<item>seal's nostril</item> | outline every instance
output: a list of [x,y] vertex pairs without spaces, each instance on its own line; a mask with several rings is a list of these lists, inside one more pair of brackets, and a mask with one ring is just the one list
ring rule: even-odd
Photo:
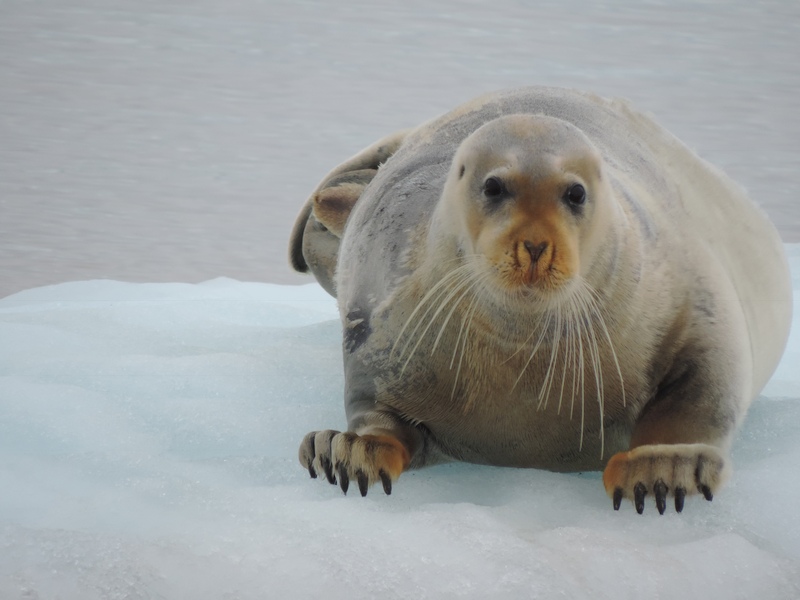
[[542,242],[538,244],[534,244],[534,243],[526,240],[523,243],[530,255],[533,263],[536,263],[548,246],[547,242]]

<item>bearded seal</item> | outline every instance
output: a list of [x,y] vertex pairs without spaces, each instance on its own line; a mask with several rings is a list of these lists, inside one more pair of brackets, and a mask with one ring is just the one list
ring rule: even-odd
[[791,317],[791,287],[786,256],[779,236],[763,212],[733,182],[628,103],[575,91],[535,87],[487,95],[420,126],[385,137],[333,170],[314,191],[299,215],[291,240],[290,259],[297,271],[310,271],[337,300],[342,321],[347,431],[312,431],[300,443],[299,460],[313,478],[321,473],[345,492],[355,479],[362,495],[377,481],[388,495],[402,471],[448,460],[565,471],[602,470],[604,486],[616,510],[626,497],[641,515],[649,493],[662,515],[670,497],[680,513],[687,495],[701,494],[709,501],[731,473],[729,445],[749,406],[774,371],[786,343]]

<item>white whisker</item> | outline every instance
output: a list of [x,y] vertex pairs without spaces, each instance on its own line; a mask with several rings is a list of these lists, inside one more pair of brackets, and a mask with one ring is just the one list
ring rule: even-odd
[[572,384],[570,414],[570,421],[573,417],[575,400],[577,395],[578,375],[578,343],[577,336],[579,333],[579,328],[576,322],[575,310],[571,300],[570,300],[569,304],[571,315],[570,329],[572,340]]
[[[576,323],[578,326],[578,349],[579,375],[581,394],[581,421],[580,432],[579,451],[582,451],[583,438],[585,423],[585,366],[583,342],[583,331],[584,325],[579,314],[576,314]],[[573,296],[570,300],[576,313],[578,312],[578,307]]]
[[[464,357],[467,340],[472,323],[472,319],[479,304],[477,293],[473,298],[472,302],[465,316],[466,320],[466,329],[461,344],[461,351],[456,372],[454,378],[453,389],[451,393],[451,401],[454,399],[460,375],[462,364]],[[465,405],[464,410],[465,413],[470,409],[474,398],[470,398]]]
[[621,388],[622,404],[624,408],[626,404],[625,387],[620,365],[607,325],[600,309],[601,304],[599,295],[585,280],[583,283],[593,301],[593,308],[598,317],[599,323],[608,342],[609,349],[613,358],[619,379]]
[[[449,273],[427,291],[423,298],[419,301],[399,332],[391,351],[390,357],[393,357],[398,344],[400,343],[407,328],[419,311],[437,294],[443,295],[447,291],[446,287],[452,280],[456,279],[460,276],[461,266]],[[432,303],[419,320],[413,331],[410,334],[406,343],[400,353],[401,358],[404,355],[420,324],[424,321],[425,317],[433,307]]]
[[547,403],[554,379],[554,367],[560,344],[562,321],[561,309],[559,303],[556,306],[556,321],[554,329],[553,338],[551,341],[551,355],[544,381],[542,384],[537,409],[542,408],[546,408]]
[[590,357],[594,374],[599,412],[600,425],[601,459],[604,451],[604,429],[603,425],[604,413],[604,392],[602,370],[602,364],[596,335],[594,329],[589,306],[589,301],[584,293],[583,288],[579,288],[576,295],[576,299],[583,314],[587,327],[587,343],[589,343]]
[[529,357],[511,388],[512,392],[514,390],[524,374],[531,362],[546,336],[550,321],[552,317],[552,313],[548,312],[547,316],[538,339]]
[[[428,331],[433,324],[439,314],[443,311],[447,304],[462,288],[470,283],[469,277],[460,273],[457,277],[451,277],[457,280],[453,288],[442,293],[439,298],[446,295],[444,299],[439,301],[438,306],[427,320],[427,324],[422,331],[417,337],[416,343],[411,350],[401,370],[402,375],[419,347]],[[433,304],[425,312],[417,325],[411,333],[411,339],[404,348],[401,355],[405,354],[406,349],[412,340],[417,331],[435,305]]]
[[567,309],[567,314],[565,318],[563,326],[566,330],[565,353],[562,362],[562,381],[559,396],[559,400],[557,412],[560,415],[567,372],[572,353],[572,346],[571,323],[570,319],[571,315]]
[[[471,282],[467,278],[464,283],[459,284],[458,290],[465,288],[457,300],[453,304],[451,309],[444,320],[441,326],[438,334],[431,349],[431,355],[433,355],[435,350],[438,345],[451,318],[463,299],[475,288],[479,280],[475,280]],[[450,297],[443,302],[443,305],[446,304]]]

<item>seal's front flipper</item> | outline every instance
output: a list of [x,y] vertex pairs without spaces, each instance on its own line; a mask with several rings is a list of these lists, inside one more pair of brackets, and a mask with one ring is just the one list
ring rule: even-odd
[[323,473],[330,484],[338,484],[346,495],[351,481],[356,481],[361,495],[366,496],[369,487],[380,480],[385,494],[391,494],[392,484],[409,467],[413,450],[389,431],[375,429],[361,435],[354,432],[341,432],[330,430],[308,433],[300,445],[299,458],[302,466],[307,469],[312,478],[316,478],[318,473]]
[[659,444],[639,446],[630,451],[617,453],[609,461],[603,473],[603,482],[608,495],[613,499],[614,509],[618,511],[623,497],[632,500],[638,513],[643,513],[646,495],[653,495],[659,513],[665,513],[667,497],[674,497],[675,511],[682,512],[685,496],[701,493],[709,502],[731,474],[730,461],[716,447],[705,444]]
[[395,153],[407,135],[407,131],[400,131],[378,141],[337,167],[326,176],[307,200],[296,220],[290,240],[290,263],[295,270],[305,273],[310,270],[319,282],[330,294],[335,296],[334,276],[338,257],[339,242],[344,232],[348,217],[364,190],[377,173],[379,167]]

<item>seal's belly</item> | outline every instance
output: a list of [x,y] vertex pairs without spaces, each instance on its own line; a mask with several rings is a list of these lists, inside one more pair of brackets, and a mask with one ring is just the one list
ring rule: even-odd
[[[600,470],[611,455],[626,448],[630,435],[624,428],[614,424],[605,426],[602,437],[598,423],[581,427],[581,416],[578,408],[570,418],[569,410],[557,415],[542,414],[534,408],[520,407],[524,410],[510,410],[508,414],[514,416],[514,420],[488,420],[484,414],[478,413],[456,425],[437,423],[430,427],[446,455],[458,460],[502,466],[541,468],[558,471]],[[597,418],[597,411],[592,411],[592,417]]]
[[635,329],[631,334],[649,349],[633,351],[620,340],[607,337],[599,323],[589,319],[577,321],[536,320],[503,328],[496,322],[471,320],[467,339],[461,324],[467,317],[447,303],[437,304],[414,325],[414,317],[424,313],[417,303],[405,305],[397,295],[390,311],[372,317],[396,334],[386,338],[377,329],[357,351],[348,371],[349,382],[355,382],[355,373],[368,374],[373,383],[364,393],[408,420],[429,430],[439,450],[451,459],[502,466],[531,467],[562,471],[600,469],[613,454],[627,448],[636,418],[653,391],[653,382],[647,378],[653,345],[646,332]]
[[[486,373],[481,381],[476,382],[477,371],[461,374],[456,382],[454,370],[440,369],[436,377],[426,368],[416,364],[416,373],[427,373],[419,379],[407,377],[381,400],[410,420],[421,424],[431,431],[442,452],[453,459],[500,466],[531,467],[560,471],[599,470],[612,454],[627,448],[634,419],[632,407],[642,404],[633,400],[633,390],[628,390],[629,398],[624,407],[613,378],[607,374],[604,392],[599,396],[591,365],[585,365],[592,378],[573,376],[574,370],[554,369],[550,378],[513,385],[512,369],[503,369],[504,365],[496,365]],[[425,390],[424,397],[420,399],[420,390]],[[545,385],[549,393],[541,393]]]

